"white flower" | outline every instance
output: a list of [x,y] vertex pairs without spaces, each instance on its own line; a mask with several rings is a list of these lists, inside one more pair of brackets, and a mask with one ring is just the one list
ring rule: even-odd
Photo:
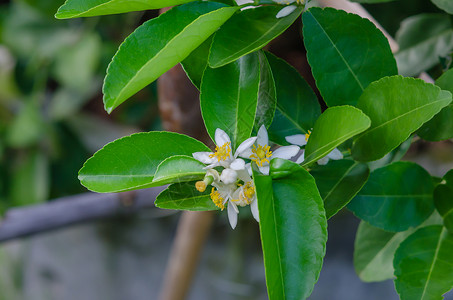
[[215,134],[216,152],[196,152],[192,154],[194,158],[203,163],[209,165],[204,169],[211,169],[218,166],[221,166],[225,168],[230,168],[234,170],[240,170],[245,168],[245,163],[241,158],[237,158],[238,154],[248,148],[254,143],[257,138],[256,137],[252,137],[248,139],[241,143],[234,154],[232,156],[231,145],[231,141],[228,135],[221,129],[217,128]]
[[270,151],[267,129],[262,125],[259,130],[257,135],[256,144],[257,145],[253,144],[253,147],[249,147],[238,154],[242,157],[248,158],[256,163],[261,173],[268,175],[269,173],[269,163],[272,158],[278,158],[289,159],[296,155],[299,151],[299,147],[293,145],[289,146],[284,146],[280,147],[274,151]]
[[255,187],[252,179],[246,170],[242,170],[238,171],[239,178],[245,183],[239,186],[232,195],[228,205],[228,215],[230,224],[234,230],[237,223],[237,216],[239,212],[237,205],[242,207],[250,205],[252,214],[255,219],[259,222],[258,202],[256,198]]
[[[285,137],[286,141],[290,143],[295,145],[302,146],[306,145],[311,134],[311,130],[310,132],[309,130],[307,134],[298,134]],[[343,159],[343,154],[336,148],[324,157],[318,160],[317,163],[320,165],[326,165],[330,159],[334,160],[338,160]],[[304,151],[296,161],[299,164],[303,162],[304,158]]]
[[228,168],[227,168],[223,170],[220,176],[220,179],[223,183],[228,184],[235,183],[237,180],[238,176],[236,171],[232,169]]

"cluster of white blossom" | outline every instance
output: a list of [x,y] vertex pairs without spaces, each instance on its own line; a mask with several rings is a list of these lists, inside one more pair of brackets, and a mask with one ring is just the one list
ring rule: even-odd
[[[227,206],[228,216],[230,224],[233,229],[236,227],[239,210],[238,206],[244,207],[250,205],[252,214],[257,221],[259,221],[258,207],[256,196],[254,183],[251,176],[252,170],[251,163],[255,163],[261,173],[265,175],[269,175],[269,164],[271,159],[275,158],[290,159],[296,156],[301,150],[299,146],[305,145],[310,134],[304,135],[300,134],[286,137],[286,141],[294,145],[282,146],[271,152],[269,142],[267,130],[264,126],[261,126],[256,137],[252,137],[247,139],[241,143],[233,154],[230,137],[221,129],[217,128],[215,134],[215,141],[216,145],[215,152],[197,152],[193,153],[193,157],[199,161],[208,165],[204,168],[207,170],[204,180],[196,182],[197,191],[204,192],[209,184],[212,186],[210,196],[215,205],[222,210]],[[339,159],[344,158],[339,150],[335,149],[326,157],[318,161],[319,164],[326,164],[329,159]],[[304,157],[302,149],[302,153],[296,162],[302,164]],[[249,159],[251,162],[246,164],[242,158]]]

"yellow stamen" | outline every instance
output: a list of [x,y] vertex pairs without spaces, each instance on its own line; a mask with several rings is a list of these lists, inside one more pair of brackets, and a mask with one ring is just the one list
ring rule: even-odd
[[230,146],[230,142],[229,142],[227,143],[226,143],[220,147],[216,146],[216,152],[212,154],[209,155],[210,158],[217,157],[218,161],[225,160],[230,156],[231,150]]
[[259,167],[262,167],[264,162],[269,162],[269,158],[272,156],[272,151],[270,151],[270,146],[264,146],[264,147],[260,145],[259,144],[257,148],[254,144],[251,152],[253,153],[250,157],[250,159],[256,163]]
[[204,192],[205,191],[207,186],[205,182],[203,181],[197,181],[195,185],[196,189],[200,192]]
[[254,196],[255,192],[255,187],[253,186],[251,181],[249,181],[244,187],[244,194],[248,199],[247,203],[249,204],[252,202],[248,201]]
[[305,141],[308,142],[308,140],[311,134],[311,132],[309,129],[307,134],[305,134]]
[[225,208],[224,204],[224,200],[221,196],[219,192],[215,190],[214,186],[211,191],[211,192],[210,196],[215,205],[221,209],[223,211],[224,207]]

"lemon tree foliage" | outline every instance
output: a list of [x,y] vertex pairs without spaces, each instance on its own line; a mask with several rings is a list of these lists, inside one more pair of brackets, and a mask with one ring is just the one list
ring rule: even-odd
[[[427,141],[439,141],[453,138],[452,82],[453,72],[446,70],[433,84],[396,74],[415,76],[447,59],[443,57],[452,51],[451,1],[431,0],[446,14],[413,16],[403,22],[397,36],[400,47],[395,58],[384,35],[371,22],[356,15],[332,8],[304,7],[304,1],[218,1],[162,0],[151,1],[99,0],[67,0],[55,15],[60,19],[105,15],[170,7],[174,7],[139,26],[121,45],[108,67],[103,88],[105,109],[109,113],[175,65],[181,63],[187,75],[200,93],[201,114],[214,146],[210,148],[201,142],[184,135],[168,132],[144,132],[121,138],[106,145],[92,156],[79,171],[79,179],[86,188],[99,193],[119,192],[170,184],[158,196],[155,203],[159,208],[192,211],[215,210],[227,214],[231,227],[241,230],[237,214],[249,208],[260,229],[268,296],[270,300],[305,299],[309,297],[321,271],[327,238],[327,220],[346,207],[362,220],[355,243],[354,264],[359,277],[365,281],[395,280],[396,291],[402,299],[442,299],[442,294],[453,288],[453,200],[453,170],[436,180],[417,163],[399,161],[417,135]],[[293,24],[298,27],[301,21],[303,26],[300,43],[304,43],[317,91],[289,63],[269,52],[261,50]],[[383,3],[391,0],[355,0],[364,3]]]

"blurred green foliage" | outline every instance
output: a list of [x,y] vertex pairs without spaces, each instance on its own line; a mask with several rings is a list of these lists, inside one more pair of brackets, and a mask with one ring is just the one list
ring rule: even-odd
[[9,207],[37,203],[58,197],[85,191],[77,180],[77,173],[85,160],[95,151],[110,141],[135,131],[161,129],[157,113],[156,88],[152,85],[136,96],[135,100],[109,117],[102,108],[102,80],[109,62],[122,40],[149,16],[142,13],[64,21],[54,19],[54,14],[63,1],[57,0],[18,0],[0,4],[0,213]]

